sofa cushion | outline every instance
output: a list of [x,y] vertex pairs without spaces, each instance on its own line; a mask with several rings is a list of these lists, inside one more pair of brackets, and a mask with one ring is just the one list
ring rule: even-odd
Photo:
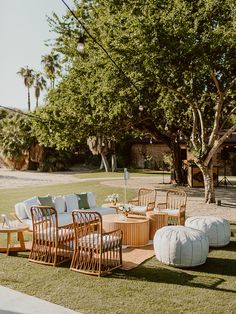
[[54,206],[56,209],[58,213],[59,214],[64,213],[66,210],[66,205],[64,197],[60,195],[56,196],[54,196],[52,200],[53,200]]
[[62,214],[58,215],[58,226],[60,227],[65,225],[72,224],[72,213],[70,212],[63,212],[65,213],[60,213]]
[[22,202],[15,204],[15,212],[18,218],[21,220],[28,218],[28,216],[26,212],[25,206],[23,202]]
[[79,209],[79,197],[75,194],[68,194],[70,195],[65,195],[63,196],[66,204],[66,211],[68,212],[72,212],[74,210]]
[[82,209],[87,209],[91,208],[89,206],[87,195],[87,193],[85,192],[83,192],[76,195],[80,198],[79,201],[79,208]]
[[36,205],[40,205],[38,199],[39,198],[35,196],[31,198],[24,201],[23,202],[24,206],[25,204],[25,210],[27,214],[28,218],[31,218],[31,212],[30,210],[32,206]]
[[112,214],[116,214],[116,209],[114,208],[106,207],[108,208],[104,207],[93,207],[89,209],[92,210],[93,210],[101,214],[102,215]]
[[54,202],[53,204],[52,196],[48,195],[46,196],[41,196],[43,197],[38,196],[38,200],[40,205],[43,206],[47,206],[54,207]]

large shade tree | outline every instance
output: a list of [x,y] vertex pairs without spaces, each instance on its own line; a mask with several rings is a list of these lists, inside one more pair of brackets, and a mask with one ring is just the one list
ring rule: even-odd
[[[70,66],[68,74],[59,88],[64,90],[64,94],[51,94],[49,100],[51,111],[64,117],[65,125],[70,121],[78,122],[79,134],[90,130],[89,135],[107,130],[107,134],[119,134],[124,130],[136,129],[164,141],[171,147],[173,152],[179,147],[179,139],[183,136],[188,143],[195,162],[201,170],[204,178],[206,203],[215,201],[212,173],[213,158],[222,143],[236,128],[236,124],[232,122],[231,115],[235,106],[235,77],[236,63],[235,2],[231,0],[220,2],[216,0],[194,1],[178,0],[170,1],[138,0],[134,2],[101,0],[97,1],[84,1],[82,10],[78,2],[74,12],[83,20],[91,36],[87,35],[85,39],[86,51],[82,56],[75,51],[79,34],[79,27],[69,14],[60,22],[54,17],[53,29],[59,34],[54,48],[64,55]],[[108,56],[94,41],[94,39],[103,46],[118,66],[114,64]],[[174,164],[181,164],[177,157]],[[66,128],[61,132],[66,136]],[[141,104],[143,111],[138,112]]]

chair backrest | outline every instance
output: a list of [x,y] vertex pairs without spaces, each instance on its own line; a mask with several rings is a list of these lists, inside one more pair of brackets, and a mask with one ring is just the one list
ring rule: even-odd
[[[89,237],[92,235],[101,235],[102,233],[102,216],[98,212],[87,210],[76,210],[72,212],[73,221],[75,234],[75,241],[77,241],[83,237]],[[96,237],[96,239],[101,239],[101,237]]]
[[166,198],[167,208],[172,209],[180,209],[181,206],[185,207],[186,206],[187,196],[186,192],[184,190],[178,189],[172,189],[167,191]]
[[32,205],[31,210],[33,229],[33,235],[34,241],[40,240],[52,242],[56,243],[58,239],[58,222],[57,211],[55,208],[48,206],[33,206]]
[[156,190],[152,189],[144,188],[140,188],[138,194],[138,206],[146,206],[150,203],[155,203],[156,199]]

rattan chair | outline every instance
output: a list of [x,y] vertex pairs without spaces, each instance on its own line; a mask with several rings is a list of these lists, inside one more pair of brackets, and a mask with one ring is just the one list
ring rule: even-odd
[[72,212],[75,236],[75,244],[73,256],[70,268],[71,270],[93,275],[101,276],[122,265],[122,230],[115,230],[107,233],[103,233],[102,228],[102,217],[99,213],[94,211],[77,210]]
[[31,210],[33,229],[32,246],[31,251],[29,257],[29,261],[49,265],[57,265],[72,259],[73,252],[73,245],[74,235],[73,224],[66,225],[58,228],[58,217],[56,208],[45,206],[32,206]]
[[156,190],[152,189],[144,188],[140,188],[138,192],[138,196],[137,199],[132,200],[128,201],[128,203],[135,206],[132,210],[131,213],[133,214],[146,215],[146,212],[149,211],[153,211],[155,206],[156,196]]
[[159,211],[164,212],[168,214],[168,224],[175,224],[184,225],[185,221],[185,213],[186,209],[187,195],[185,191],[180,189],[172,189],[167,191],[166,196],[166,202],[164,203],[157,203],[157,208]]

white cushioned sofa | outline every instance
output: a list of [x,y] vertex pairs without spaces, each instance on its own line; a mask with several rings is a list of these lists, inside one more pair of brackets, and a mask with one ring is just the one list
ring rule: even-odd
[[98,212],[102,215],[113,214],[117,211],[113,208],[109,208],[101,207],[97,206],[96,201],[96,197],[94,192],[84,192],[76,194],[58,195],[55,196],[49,195],[41,197],[39,196],[35,196],[31,198],[15,204],[15,213],[18,218],[24,223],[28,225],[32,230],[32,224],[30,208],[35,205],[47,206],[51,206],[57,209],[58,215],[58,225],[60,226],[72,223],[72,210],[80,209],[93,210]]

